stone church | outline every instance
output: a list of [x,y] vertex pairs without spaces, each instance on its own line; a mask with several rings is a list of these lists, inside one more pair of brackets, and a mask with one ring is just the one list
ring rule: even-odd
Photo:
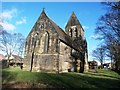
[[84,36],[84,30],[81,25],[74,12],[72,12],[72,14],[69,19],[67,25],[66,23],[65,31],[63,30],[54,22],[47,16],[44,10],[43,10],[40,16],[34,25],[32,29],[28,35],[26,39],[25,53],[24,58],[24,68],[31,71],[44,72],[80,72],[87,71],[88,69],[88,61],[87,42]]

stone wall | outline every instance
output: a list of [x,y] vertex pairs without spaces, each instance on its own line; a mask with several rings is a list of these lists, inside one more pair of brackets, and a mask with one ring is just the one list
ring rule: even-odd
[[72,67],[71,61],[72,63],[71,54],[71,48],[64,43],[62,42],[60,42],[60,53],[59,57],[60,61],[60,71],[64,72],[68,72],[68,69],[71,69]]
[[58,54],[42,54],[38,55],[38,56],[34,58],[33,67],[34,72],[35,71],[48,72],[56,72],[57,70],[57,66]]
[[30,70],[31,59],[32,53],[27,53],[24,57],[23,64],[23,68],[29,70]]

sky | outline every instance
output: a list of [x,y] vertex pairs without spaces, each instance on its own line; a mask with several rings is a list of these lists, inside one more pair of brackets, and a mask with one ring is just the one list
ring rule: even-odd
[[69,18],[73,11],[76,15],[79,21],[83,27],[85,31],[85,35],[84,35],[87,41],[88,45],[88,60],[90,61],[94,60],[93,59],[91,54],[93,49],[94,50],[99,44],[101,42],[94,39],[100,36],[94,34],[95,27],[96,29],[96,24],[101,15],[104,15],[105,11],[106,12],[103,8],[103,5],[99,2],[43,2],[45,3],[41,2],[3,2],[2,5],[2,11],[0,15],[1,18],[2,16],[2,23],[0,20],[0,23],[3,27],[6,30],[10,32],[17,32],[22,33],[25,37],[26,38],[29,33],[40,15],[44,7],[45,9],[45,11],[49,18],[51,19],[59,26],[64,30],[65,30],[65,26],[67,23]]

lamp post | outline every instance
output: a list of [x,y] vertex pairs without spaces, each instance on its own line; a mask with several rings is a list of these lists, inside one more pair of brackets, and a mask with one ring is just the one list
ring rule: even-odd
[[34,53],[36,45],[37,37],[38,37],[38,33],[35,34],[34,45],[32,53],[31,64],[30,71],[31,73],[33,65]]

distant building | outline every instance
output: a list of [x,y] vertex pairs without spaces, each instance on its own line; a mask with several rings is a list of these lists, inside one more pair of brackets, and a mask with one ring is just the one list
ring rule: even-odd
[[4,58],[5,60],[5,56],[2,54],[0,54],[0,60],[1,62]]
[[[19,56],[15,55],[11,55],[9,58],[9,66],[19,66],[23,64],[23,58]],[[2,59],[2,65],[3,69],[5,67],[7,67],[8,59],[8,57],[6,55],[4,59]]]
[[89,69],[97,69],[98,65],[98,63],[97,62],[93,60],[94,61],[90,61],[88,62],[89,66]]
[[[39,71],[44,72],[59,72],[78,71],[83,71],[84,67],[83,67],[85,64],[85,68],[86,72],[88,68],[88,62],[87,58],[88,58],[87,46],[87,42],[85,38],[84,37],[84,30],[81,25],[75,14],[73,12],[69,19],[67,24],[65,28],[65,32],[49,18],[46,14],[44,10],[43,10],[40,16],[33,27],[26,39],[26,43],[24,59],[24,68],[26,68],[29,70]],[[61,18],[62,20],[62,17]]]
[[111,69],[112,68],[111,63],[104,63],[103,66],[103,68],[107,69]]

